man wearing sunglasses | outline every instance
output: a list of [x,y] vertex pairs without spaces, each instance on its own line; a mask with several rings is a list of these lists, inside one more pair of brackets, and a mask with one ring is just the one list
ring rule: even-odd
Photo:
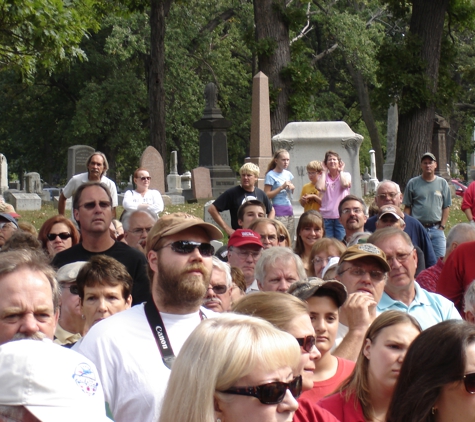
[[208,309],[221,313],[230,311],[232,302],[231,301],[232,285],[231,268],[227,263],[223,262],[215,256],[212,257],[213,263],[213,267],[209,284],[203,302],[203,306]]
[[16,220],[10,214],[4,213],[0,213],[0,249],[4,245],[6,241],[10,238],[15,231],[18,230],[18,224]]
[[[88,157],[86,164],[87,172],[74,175],[63,189],[58,202],[58,213],[64,215],[65,215],[66,203],[67,198],[73,197],[76,191],[82,184],[90,182],[100,182],[105,184],[111,193],[112,199],[112,212],[115,219],[116,215],[116,208],[118,204],[117,188],[115,182],[105,176],[109,167],[106,156],[102,152],[96,151]],[[73,212],[71,217],[74,217]]]
[[363,342],[366,331],[377,315],[377,305],[383,293],[385,282],[389,268],[384,252],[376,246],[368,244],[358,244],[348,248],[340,258],[335,278],[347,288],[348,298],[340,309],[339,324],[333,355],[353,361],[356,361]]
[[76,281],[78,273],[86,262],[80,261],[74,263],[68,264],[60,268],[57,272],[56,277],[61,291],[60,308],[60,315],[55,332],[55,343],[71,346],[79,340],[83,334],[85,321],[82,317],[80,302],[80,298],[78,293]]
[[167,385],[173,360],[194,328],[204,319],[219,315],[200,306],[210,282],[214,249],[209,242],[223,238],[221,232],[214,226],[194,216],[183,213],[175,213],[161,217],[148,234],[146,249],[151,286],[151,297],[146,303],[116,314],[93,326],[79,346],[79,351],[95,363],[103,381],[105,396],[116,422],[145,421],[156,421],[159,417],[161,404]]
[[390,269],[382,297],[377,306],[378,312],[383,312],[387,310],[397,310],[405,312],[413,316],[424,330],[444,320],[455,319],[462,319],[453,302],[438,294],[430,292],[420,287],[415,278],[417,263],[417,254],[409,236],[399,229],[391,227],[379,230],[369,237],[368,242],[373,243],[385,252]]
[[112,211],[112,198],[107,186],[99,182],[90,182],[82,185],[78,188],[74,196],[73,203],[74,216],[80,229],[81,235],[81,242],[76,245],[57,254],[53,260],[53,266],[59,268],[67,264],[79,261],[88,261],[93,255],[102,254],[112,257],[124,265],[134,281],[132,294],[133,300],[132,305],[146,301],[149,294],[150,284],[146,272],[146,260],[145,255],[122,242],[117,241],[111,238],[109,228],[113,218]]

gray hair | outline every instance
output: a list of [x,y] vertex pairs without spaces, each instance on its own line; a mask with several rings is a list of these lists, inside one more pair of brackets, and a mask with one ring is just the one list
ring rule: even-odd
[[465,312],[469,311],[475,314],[475,280],[471,282],[471,283],[467,289],[464,296],[464,310]]
[[295,254],[291,249],[284,247],[274,247],[263,251],[263,252],[259,260],[257,261],[255,269],[255,277],[260,285],[265,278],[267,268],[269,268],[275,265],[277,261],[287,261],[294,260],[297,270],[299,281],[307,280],[306,272],[302,261],[299,256]]
[[408,234],[399,228],[393,227],[387,227],[385,228],[379,229],[375,232],[368,238],[367,243],[371,243],[377,246],[379,242],[395,236],[400,236],[405,242],[409,247],[414,248],[412,241]]
[[158,215],[146,208],[143,209],[135,210],[132,212],[125,212],[124,216],[122,219],[122,223],[124,231],[128,231],[130,228],[130,220],[135,214],[140,213],[148,214],[153,220],[155,223],[158,219]]
[[212,258],[213,269],[215,268],[225,273],[225,278],[227,287],[230,288],[232,285],[232,281],[231,268],[229,264],[222,261],[214,255]]
[[469,223],[460,223],[452,227],[447,236],[446,245],[447,249],[455,242],[459,244],[465,243],[471,241],[475,241],[475,226]]
[[25,268],[29,269],[31,271],[37,271],[43,273],[49,282],[52,290],[52,299],[55,313],[59,307],[60,294],[60,289],[56,279],[54,270],[46,261],[46,256],[33,251],[25,250],[13,250],[1,253],[0,266],[0,282],[3,277]]
[[101,172],[101,177],[106,175],[107,171],[109,168],[108,160],[107,159],[104,153],[103,153],[99,151],[95,151],[89,156],[86,163],[86,165],[87,169],[93,157],[97,155],[101,156],[103,159],[103,163],[104,169],[102,173]]
[[383,184],[391,184],[396,187],[397,193],[401,193],[400,186],[396,183],[393,181],[386,179],[385,179],[379,183],[376,193],[377,191],[377,194],[380,188]]

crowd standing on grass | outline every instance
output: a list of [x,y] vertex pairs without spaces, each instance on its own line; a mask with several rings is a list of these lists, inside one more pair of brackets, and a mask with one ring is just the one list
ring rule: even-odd
[[[283,422],[467,421],[475,412],[475,271],[471,260],[475,246],[475,226],[464,222],[452,227],[445,242],[444,232],[451,201],[443,180],[435,176],[436,158],[429,152],[421,157],[422,176],[410,180],[403,197],[398,185],[386,179],[378,187],[375,198],[376,214],[370,217],[363,198],[350,194],[351,178],[337,152],[327,151],[323,162],[314,160],[307,164],[308,181],[298,199],[304,211],[296,223],[292,201],[294,188],[287,150],[277,150],[269,164],[263,191],[256,187],[260,167],[248,162],[240,168],[240,185],[223,193],[208,209],[216,225],[184,212],[165,214],[160,192],[149,189],[151,179],[147,168],[138,168],[133,175],[136,188],[125,193],[123,215],[116,221],[117,188],[106,176],[107,158],[98,151],[89,156],[86,173],[71,178],[59,200],[58,214],[45,222],[38,232],[8,205],[0,209],[0,420],[26,422],[68,420],[114,421]],[[64,217],[66,200],[72,196],[72,219]],[[217,252],[210,242],[223,239],[223,231],[229,239]],[[231,211],[230,226],[219,214],[224,210]]]

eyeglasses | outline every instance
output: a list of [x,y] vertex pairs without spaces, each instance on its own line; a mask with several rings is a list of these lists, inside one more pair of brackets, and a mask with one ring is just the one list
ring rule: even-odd
[[281,243],[285,241],[286,240],[286,236],[282,234],[280,235],[278,235],[278,239],[279,243]]
[[350,213],[359,214],[363,213],[363,210],[360,208],[346,208],[342,210],[342,215]]
[[87,210],[91,210],[95,209],[98,204],[101,209],[106,209],[110,207],[111,207],[111,203],[107,201],[101,201],[97,202],[88,202],[84,204],[78,206],[78,208],[83,207]]
[[226,285],[219,285],[211,286],[211,284],[208,288],[208,290],[211,289],[216,294],[222,294],[226,293],[226,292],[228,288]]
[[376,281],[380,281],[384,279],[385,275],[385,273],[381,271],[377,270],[370,270],[368,271],[360,267],[349,267],[339,273],[340,275],[347,271],[352,275],[356,277],[361,277],[368,273],[370,276],[370,278]]
[[288,383],[278,381],[253,387],[233,387],[226,390],[221,393],[240,395],[256,397],[261,403],[270,405],[274,404],[278,404],[282,402],[285,396],[287,390],[289,390],[295,399],[300,396],[302,389],[302,379],[301,374]]
[[[70,284],[69,286],[69,290],[71,294],[75,295],[79,295],[79,293],[78,286],[75,284]],[[60,283],[61,290],[67,288],[66,284]]]
[[151,179],[151,177],[150,176],[146,177],[147,176],[143,176],[139,178],[142,180],[140,181],[150,181]]
[[261,241],[264,241],[268,240],[270,242],[276,242],[278,239],[277,235],[261,235]]
[[168,247],[171,247],[172,251],[181,254],[185,255],[190,254],[197,248],[198,248],[200,254],[204,257],[209,257],[213,256],[215,251],[213,246],[209,243],[203,243],[191,241],[179,240],[181,241],[176,241],[162,247],[161,249]]
[[152,227],[147,227],[149,228],[137,228],[129,231],[132,233],[136,235],[142,234],[144,231],[148,234],[151,231]]
[[463,379],[466,391],[471,394],[475,394],[475,373],[471,373],[464,376]]
[[60,233],[50,233],[46,236],[49,241],[53,241],[58,237],[62,240],[67,240],[67,239],[72,237],[72,235],[70,233],[66,232],[62,232]]
[[388,196],[390,199],[394,199],[400,193],[380,193],[382,194],[377,194],[376,196],[381,199],[386,199]]
[[395,259],[400,263],[405,262],[409,257],[414,250],[414,247],[411,251],[405,254],[397,254],[394,256],[386,256],[386,259],[389,264]]
[[307,352],[310,353],[313,347],[315,346],[316,342],[316,337],[314,336],[306,336],[302,338],[296,338],[296,339],[301,347]]
[[315,264],[320,264],[326,261],[327,262],[331,259],[335,257],[333,256],[329,256],[326,259],[318,257],[314,257],[312,261]]
[[242,250],[237,248],[233,248],[232,247],[231,252],[234,252],[239,256],[244,259],[246,259],[250,256],[254,261],[257,261],[259,258],[261,254],[261,251],[247,250]]
[[0,230],[9,229],[15,229],[16,231],[16,227],[12,224],[8,222],[1,222],[0,225]]

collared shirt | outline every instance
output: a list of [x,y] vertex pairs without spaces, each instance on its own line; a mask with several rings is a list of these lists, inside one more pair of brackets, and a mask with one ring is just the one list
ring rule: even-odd
[[416,293],[412,303],[408,306],[404,303],[400,301],[392,299],[385,291],[380,301],[377,306],[378,313],[390,310],[397,310],[408,313],[416,319],[424,330],[445,320],[462,318],[452,302],[439,294],[429,292],[420,287],[418,283],[414,280],[414,285]]
[[58,323],[56,327],[55,333],[54,338],[55,336],[54,342],[58,344],[63,345],[73,344],[80,340],[82,336],[78,333],[74,334],[62,328]]
[[251,285],[246,289],[246,294],[252,293],[255,292],[259,292],[260,290],[256,278]]

